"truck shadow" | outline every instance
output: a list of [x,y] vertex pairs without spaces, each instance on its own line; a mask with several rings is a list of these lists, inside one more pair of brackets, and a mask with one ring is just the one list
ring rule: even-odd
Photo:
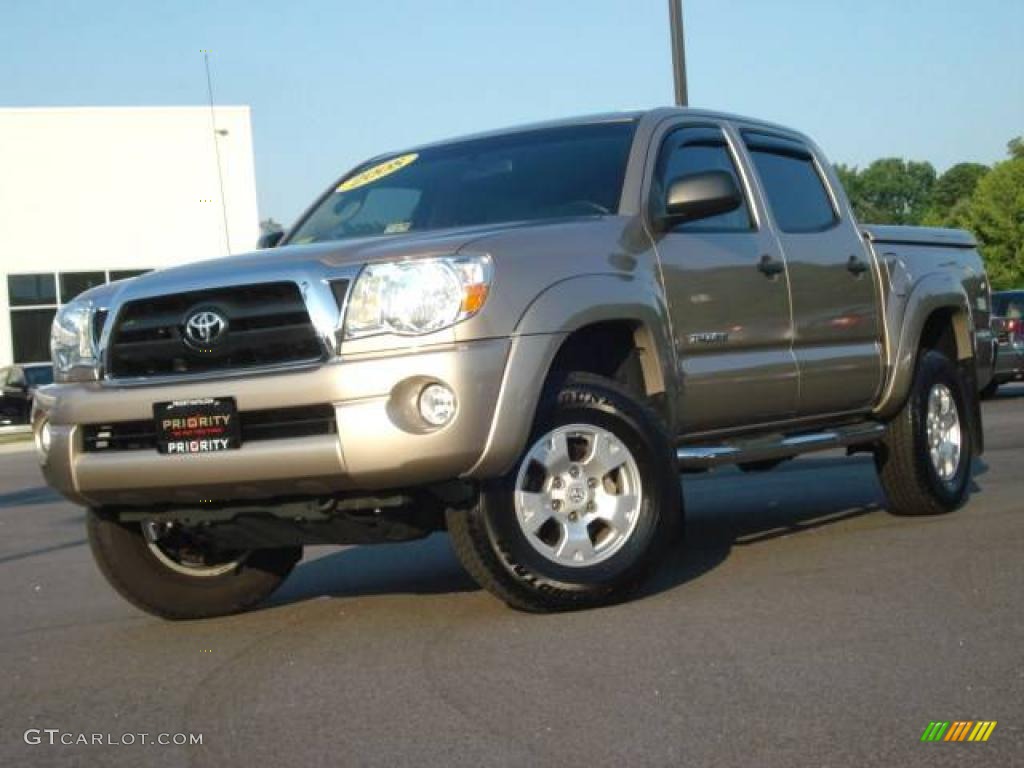
[[991,402],[1001,400],[1010,400],[1020,398],[1024,398],[1024,384],[1016,384],[1012,383],[1002,385],[994,397],[985,402]]
[[0,509],[35,505],[48,504],[60,502],[61,498],[57,492],[45,486],[27,488],[0,495]]
[[[870,458],[836,458],[796,460],[767,473],[746,475],[732,468],[709,474],[683,477],[688,517],[684,541],[642,591],[640,597],[670,590],[705,574],[726,560],[734,547],[765,545],[773,540],[841,524],[880,511],[885,504]],[[349,548],[302,563],[264,607],[271,608],[321,597],[350,597],[389,594],[439,594],[468,592],[480,589],[459,566],[445,534],[436,534],[419,542]]]

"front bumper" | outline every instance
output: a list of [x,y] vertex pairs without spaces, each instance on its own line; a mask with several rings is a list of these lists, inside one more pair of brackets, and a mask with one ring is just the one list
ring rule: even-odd
[[[405,488],[462,477],[484,477],[504,471],[524,445],[546,368],[559,342],[557,335],[475,341],[387,354],[344,357],[311,370],[149,386],[115,386],[98,382],[56,385],[38,393],[33,420],[36,433],[46,420],[50,422],[51,448],[40,460],[46,481],[71,501],[85,505],[149,505],[332,494],[339,492]],[[237,450],[197,455],[161,455],[154,449],[87,452],[83,441],[83,425],[151,419],[154,402],[206,397],[235,397],[239,412],[330,403],[335,410],[337,433],[245,443]],[[409,396],[432,380],[446,383],[457,394],[458,414],[446,427],[431,431],[410,417]]]

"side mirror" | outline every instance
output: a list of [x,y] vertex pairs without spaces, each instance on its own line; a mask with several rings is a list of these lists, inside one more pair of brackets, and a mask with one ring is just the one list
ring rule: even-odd
[[678,177],[670,183],[666,192],[664,204],[664,213],[661,224],[665,230],[681,223],[690,222],[733,211],[742,204],[742,195],[731,175],[724,171],[710,171]]
[[258,243],[258,249],[266,249],[275,247],[285,235],[283,231],[278,230],[262,234],[259,238]]

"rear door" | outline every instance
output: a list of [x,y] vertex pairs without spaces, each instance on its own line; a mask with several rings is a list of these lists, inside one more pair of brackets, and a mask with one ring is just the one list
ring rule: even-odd
[[812,416],[868,409],[874,402],[882,382],[882,326],[876,272],[869,259],[873,259],[852,219],[845,217],[832,188],[838,184],[817,152],[799,138],[745,129],[742,136],[768,206],[788,268],[794,320],[793,349],[800,375],[799,416]]
[[669,308],[681,383],[679,409],[683,431],[690,433],[783,420],[794,416],[797,399],[797,372],[790,349],[791,325],[789,298],[782,254],[771,230],[761,222],[731,139],[717,123],[674,123],[661,133],[648,189],[648,205],[654,222],[667,185],[680,176],[712,170],[730,173],[746,199],[739,210],[679,225],[667,232],[651,226]]

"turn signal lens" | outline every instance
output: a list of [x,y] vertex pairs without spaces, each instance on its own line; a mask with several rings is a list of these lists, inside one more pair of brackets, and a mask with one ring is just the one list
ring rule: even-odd
[[474,314],[482,308],[486,300],[489,291],[489,287],[486,283],[466,284],[463,289],[463,297],[461,307],[462,314],[469,315]]

